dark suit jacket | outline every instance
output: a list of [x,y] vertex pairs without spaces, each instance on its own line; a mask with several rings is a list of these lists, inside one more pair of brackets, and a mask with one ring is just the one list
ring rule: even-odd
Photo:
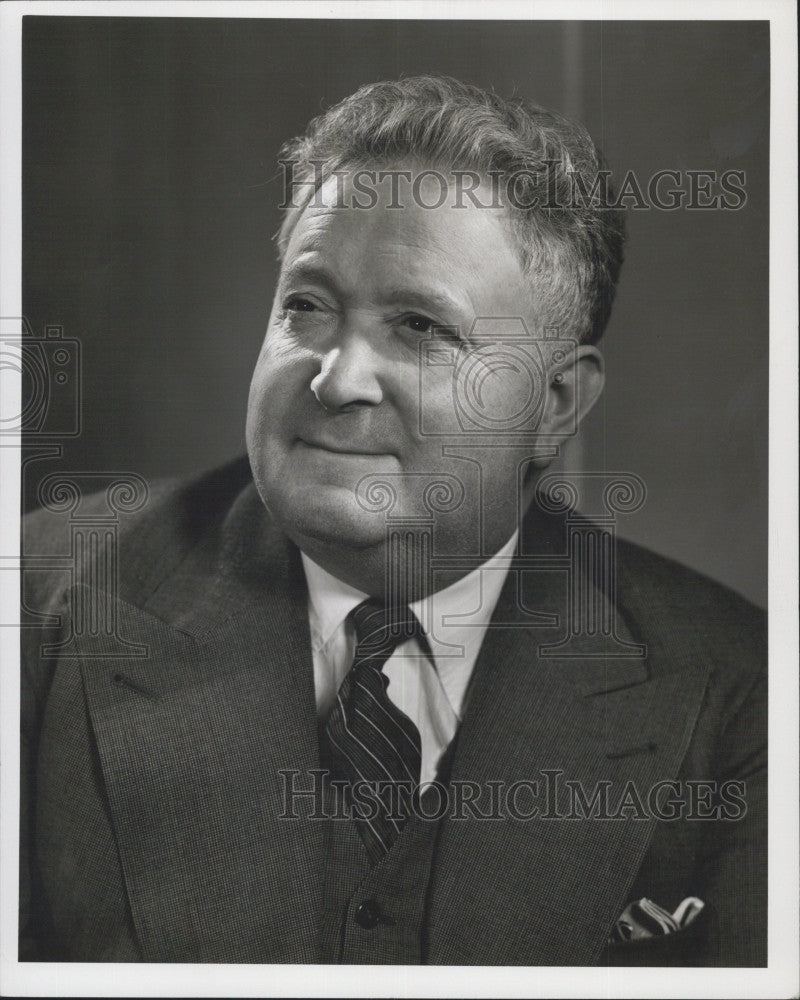
[[[320,765],[305,585],[299,553],[271,524],[242,461],[193,484],[155,490],[145,511],[130,517],[120,532],[118,598],[88,593],[56,569],[25,573],[24,604],[54,616],[46,628],[23,628],[23,712],[21,958],[97,961],[319,962],[325,824],[307,819],[311,803],[298,802],[299,821],[281,819],[282,769],[306,773]],[[479,656],[452,758],[451,780],[512,783],[559,771],[561,783],[578,780],[587,795],[605,781],[615,803],[631,781],[641,800],[658,781],[692,781],[744,781],[745,817],[661,820],[641,815],[635,802],[617,818],[443,819],[439,831],[426,907],[424,956],[429,963],[549,965],[632,964],[760,965],[766,962],[765,638],[761,613],[732,593],[686,569],[631,544],[619,543],[615,598],[618,635],[627,642],[646,644],[647,657],[558,659],[541,655],[540,647],[564,636],[566,575],[562,570],[510,573]],[[606,948],[609,930],[628,902],[645,895],[670,910],[690,894],[708,904],[695,926],[660,940]],[[68,552],[68,531],[56,515],[37,513],[27,524],[25,553]],[[534,513],[523,527],[523,551],[554,555],[565,552],[564,524]],[[70,619],[89,621],[98,598],[115,621],[116,637],[71,629]],[[709,814],[709,792],[698,792],[701,813]]]

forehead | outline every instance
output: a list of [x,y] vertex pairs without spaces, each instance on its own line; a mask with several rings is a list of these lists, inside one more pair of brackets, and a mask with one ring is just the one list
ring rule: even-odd
[[[396,179],[394,192],[389,177],[376,183],[362,177],[360,190],[354,186],[358,176],[350,172],[341,177],[330,177],[302,212],[290,236],[284,256],[285,269],[299,259],[320,258],[328,266],[343,270],[355,267],[363,278],[400,273],[405,277],[432,276],[469,285],[526,287],[519,255],[505,210],[491,206],[491,193],[485,184],[475,189],[480,205],[458,195],[453,183],[447,185],[444,201],[442,181],[428,173],[416,184],[413,170],[411,182],[404,177]],[[371,195],[363,193],[365,183]],[[370,202],[370,207],[357,207]]]

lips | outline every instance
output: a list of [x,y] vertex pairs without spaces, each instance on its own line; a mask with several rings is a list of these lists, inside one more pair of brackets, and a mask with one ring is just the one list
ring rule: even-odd
[[373,446],[357,446],[352,443],[325,439],[307,437],[298,439],[301,445],[307,447],[345,456],[368,457],[383,457],[393,454],[387,450],[377,449]]

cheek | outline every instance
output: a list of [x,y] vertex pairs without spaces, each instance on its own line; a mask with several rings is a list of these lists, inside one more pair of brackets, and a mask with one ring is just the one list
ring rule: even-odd
[[314,360],[305,353],[291,347],[285,339],[268,335],[255,367],[251,382],[247,408],[246,431],[247,448],[253,462],[260,463],[259,455],[275,454],[275,448],[282,449],[301,420],[303,411],[311,402],[310,384],[316,372]]
[[535,433],[540,418],[544,395],[544,374],[537,359],[515,350],[508,350],[471,358],[460,369],[455,388],[459,409],[468,425],[479,431],[498,434],[528,432]]
[[274,329],[268,333],[256,364],[251,382],[248,407],[249,414],[255,408],[265,414],[279,414],[285,412],[289,405],[307,390],[316,371],[314,358],[308,351],[301,349],[295,341],[280,329]]

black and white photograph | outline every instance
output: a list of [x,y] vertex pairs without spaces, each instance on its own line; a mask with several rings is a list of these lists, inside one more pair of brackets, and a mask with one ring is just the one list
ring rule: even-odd
[[0,417],[2,470],[2,992],[25,995],[789,997],[798,995],[797,296],[796,8],[777,0],[761,4],[309,3],[8,3],[3,13],[3,208]]

